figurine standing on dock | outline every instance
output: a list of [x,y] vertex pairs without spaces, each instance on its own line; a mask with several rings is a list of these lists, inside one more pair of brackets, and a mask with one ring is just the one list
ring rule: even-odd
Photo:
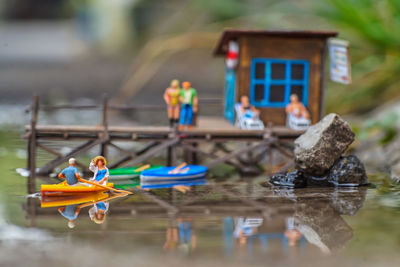
[[290,96],[290,103],[288,104],[287,105],[285,110],[287,115],[287,126],[295,130],[306,130],[310,125],[310,116],[306,108],[303,104],[303,103],[299,101],[298,97],[295,93]]
[[181,131],[183,130],[185,125],[187,125],[188,129],[192,128],[193,113],[196,113],[198,110],[198,104],[197,91],[193,88],[191,87],[191,83],[186,81],[182,83],[183,90],[181,90],[180,100],[181,104],[181,112],[179,130]]
[[68,185],[73,185],[77,184],[79,179],[81,179],[80,175],[77,168],[75,166],[76,162],[74,158],[70,158],[68,162],[69,162],[69,167],[66,168],[61,171],[58,176],[60,178],[65,178]]
[[107,185],[107,183],[109,176],[109,171],[107,167],[106,166],[107,162],[105,158],[102,156],[96,156],[91,162],[89,166],[89,168],[94,174],[93,179],[92,177],[91,181],[95,181],[100,184],[103,185]]
[[172,129],[175,123],[177,126],[179,119],[180,111],[179,98],[181,93],[181,89],[179,87],[179,80],[175,79],[171,81],[170,87],[166,89],[164,95],[164,99],[167,105],[167,110],[169,121],[169,125]]

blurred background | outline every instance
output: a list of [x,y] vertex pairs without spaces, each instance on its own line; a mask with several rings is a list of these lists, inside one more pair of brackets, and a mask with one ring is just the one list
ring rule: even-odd
[[171,0],[167,1],[157,0],[2,0],[0,4],[0,91],[2,95],[0,104],[28,104],[34,92],[40,93],[41,101],[51,104],[73,102],[97,102],[105,91],[115,103],[132,104],[139,103],[162,104],[162,92],[173,78],[191,81],[202,97],[221,97],[223,90],[223,59],[213,57],[212,50],[223,28],[282,29],[331,29],[340,31],[339,37],[351,41],[351,58],[353,66],[353,85],[341,85],[327,82],[327,112],[348,113],[363,113],[399,96],[400,72],[400,0],[241,0]]

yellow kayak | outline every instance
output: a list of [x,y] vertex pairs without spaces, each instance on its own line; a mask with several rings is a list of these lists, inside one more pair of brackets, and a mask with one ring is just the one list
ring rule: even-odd
[[[41,185],[41,193],[42,197],[47,196],[47,197],[52,196],[60,196],[73,195],[85,193],[101,192],[105,192],[109,190],[102,187],[94,185],[77,185],[71,186],[66,183],[67,182],[61,182],[63,183],[55,184],[45,184]],[[113,187],[115,185],[112,183],[107,183],[108,188],[109,187]]]
[[102,192],[93,192],[91,193],[83,193],[72,195],[63,196],[55,197],[46,197],[46,196],[41,199],[41,208],[59,207],[60,206],[75,205],[84,203],[93,202],[93,203],[107,199],[110,196],[106,193]]

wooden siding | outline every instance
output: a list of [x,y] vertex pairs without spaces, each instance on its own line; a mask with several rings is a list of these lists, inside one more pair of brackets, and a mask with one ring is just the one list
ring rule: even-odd
[[[250,79],[250,72],[251,60],[254,58],[270,58],[287,59],[291,60],[295,59],[308,60],[309,64],[308,109],[311,115],[312,123],[316,123],[320,119],[322,94],[321,93],[322,75],[321,71],[322,67],[322,58],[325,41],[325,38],[301,38],[258,36],[245,36],[238,39],[240,50],[239,62],[237,70],[237,102],[241,95],[249,95]],[[260,108],[261,113],[260,118],[265,122],[271,122],[277,125],[284,125],[286,122],[286,115],[283,108]]]

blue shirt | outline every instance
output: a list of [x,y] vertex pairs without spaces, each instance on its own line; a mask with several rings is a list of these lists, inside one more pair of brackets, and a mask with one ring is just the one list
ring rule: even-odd
[[105,203],[103,202],[98,202],[100,203],[96,203],[96,206],[98,210],[104,210],[105,212],[106,208]]
[[66,206],[63,212],[60,213],[65,217],[65,218],[69,220],[73,220],[77,219],[78,216],[75,214],[76,208],[77,210],[77,205],[70,205]]
[[73,185],[77,183],[78,181],[75,175],[78,171],[76,167],[70,166],[66,168],[61,172],[66,178],[68,185]]
[[107,169],[102,169],[104,170],[98,170],[97,174],[96,175],[96,181],[99,181],[104,178],[107,172]]

